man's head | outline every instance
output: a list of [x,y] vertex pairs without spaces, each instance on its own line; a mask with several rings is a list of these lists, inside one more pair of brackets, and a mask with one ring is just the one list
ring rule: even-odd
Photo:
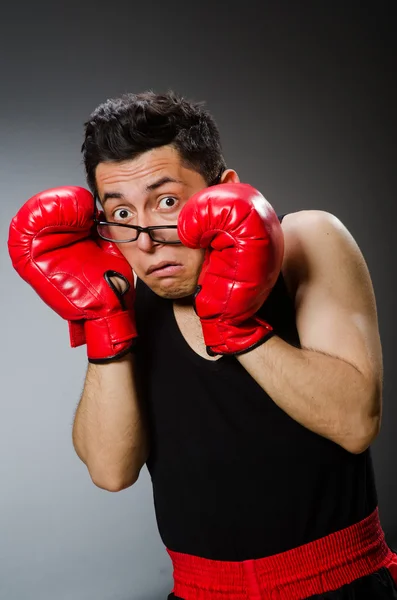
[[[85,126],[85,138],[82,149],[88,184],[92,192],[98,197],[107,221],[142,226],[176,225],[179,212],[184,204],[193,194],[217,181],[217,176],[221,173],[221,182],[238,181],[237,173],[227,169],[222,154],[218,129],[211,115],[198,104],[191,103],[173,93],[158,95],[151,92],[135,95],[129,94],[102,104],[93,112]],[[181,245],[168,245],[152,241],[147,233],[141,233],[137,241],[117,245],[136,273],[155,293],[168,298],[180,298],[194,293],[204,256],[202,251],[189,249]]]

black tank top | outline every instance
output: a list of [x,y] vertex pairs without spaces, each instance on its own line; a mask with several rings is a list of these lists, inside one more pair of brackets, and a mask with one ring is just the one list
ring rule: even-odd
[[[154,294],[141,280],[137,281],[136,313],[139,341],[136,352],[139,382],[149,425],[150,453],[147,464],[152,481],[156,516],[160,535],[165,546],[171,550],[216,560],[239,561],[264,557],[294,548],[349,526],[368,516],[377,506],[377,498],[370,449],[358,455],[349,453],[333,442],[312,432],[296,422],[277,406],[234,357],[224,356],[215,361],[206,360],[194,352],[182,336],[173,313],[173,303]],[[292,345],[300,347],[295,321],[294,306],[281,275],[259,313],[276,329],[277,335]]]

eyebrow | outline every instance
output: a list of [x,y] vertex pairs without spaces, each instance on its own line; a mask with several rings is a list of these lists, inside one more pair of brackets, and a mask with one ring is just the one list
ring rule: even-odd
[[[164,176],[146,187],[144,191],[149,192],[153,191],[167,183],[178,183],[184,185],[184,182],[167,176]],[[102,201],[103,205],[108,199],[117,199],[126,200],[125,196],[121,193],[117,192],[105,192]]]
[[104,204],[108,199],[112,199],[112,198],[116,199],[120,199],[125,200],[125,198],[123,194],[116,192],[105,192],[104,197],[103,195],[102,203]]
[[167,183],[175,183],[184,184],[184,182],[167,176],[165,176],[145,187],[147,192],[152,191],[158,188]]

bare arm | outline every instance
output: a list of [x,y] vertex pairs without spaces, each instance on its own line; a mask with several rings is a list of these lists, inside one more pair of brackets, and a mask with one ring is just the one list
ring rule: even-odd
[[356,453],[364,451],[378,433],[381,419],[382,355],[378,329],[375,299],[369,273],[359,248],[345,227],[332,215],[319,211],[302,211],[286,224],[285,236],[288,249],[287,266],[296,276],[295,289],[296,319],[302,349],[292,347],[277,336],[250,352],[238,357],[242,365],[281,408],[302,425],[334,441],[349,451]]
[[139,402],[135,384],[133,359],[130,355],[116,361],[103,365],[89,364],[82,396],[76,412],[73,429],[73,443],[77,454],[86,465],[93,481],[97,486],[110,491],[119,491],[134,484],[138,478],[140,470],[147,459],[148,449],[147,434],[142,409]]

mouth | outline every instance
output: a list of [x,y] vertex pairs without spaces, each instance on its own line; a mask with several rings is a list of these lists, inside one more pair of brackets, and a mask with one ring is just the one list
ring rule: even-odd
[[153,275],[157,277],[160,276],[167,276],[176,274],[180,272],[183,268],[181,264],[174,261],[164,261],[154,265],[150,266],[146,274],[149,275]]

